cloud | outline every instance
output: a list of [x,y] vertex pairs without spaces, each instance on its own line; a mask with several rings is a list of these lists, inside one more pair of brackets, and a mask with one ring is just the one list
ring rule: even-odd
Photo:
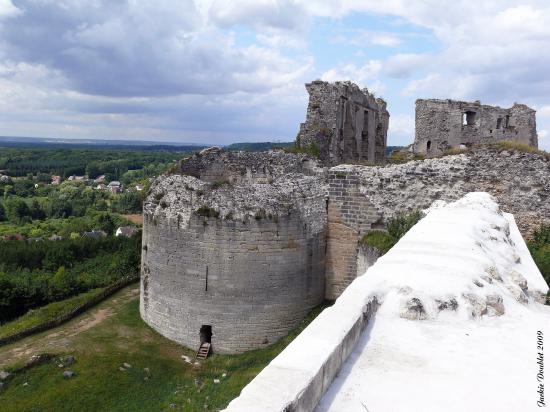
[[420,69],[425,69],[433,58],[433,56],[426,54],[419,54],[410,53],[406,54],[395,54],[384,61],[383,68],[384,73],[390,77],[395,78],[406,78],[412,76],[412,74]]
[[259,0],[241,0],[237,1],[215,0],[210,5],[208,11],[208,15],[212,22],[220,27],[229,28],[239,25],[246,25],[260,31],[271,29],[298,30],[302,29],[307,25],[310,16],[302,5],[295,1]]
[[369,60],[362,66],[357,66],[354,64],[342,64],[328,70],[322,74],[321,79],[330,82],[346,80],[350,80],[362,87],[366,87],[367,83],[370,91],[380,94],[384,92],[385,88],[383,84],[377,79],[382,67],[382,63],[378,60]]
[[334,38],[334,42],[339,43],[351,44],[357,46],[364,47],[369,44],[374,45],[390,47],[395,47],[403,43],[403,40],[400,34],[390,32],[363,30],[358,29],[354,30],[345,30],[341,32]]
[[63,74],[74,89],[87,94],[109,96],[166,96],[182,94],[221,94],[239,91],[260,92],[279,87],[300,76],[308,69],[308,58],[291,60],[274,49],[257,45],[238,47],[230,34],[215,27],[206,25],[201,14],[192,1],[160,1],[153,3],[138,1],[112,3],[106,0],[84,3],[72,1],[50,3],[22,0],[18,2],[22,12],[4,21],[0,29],[6,53],[13,61],[44,65]]
[[537,117],[539,117],[550,118],[550,105],[547,105],[537,108]]
[[[32,134],[43,135],[163,138],[227,142],[232,140],[292,138],[303,116],[307,97],[302,83],[320,76],[327,81],[350,79],[388,97],[391,139],[412,139],[413,104],[406,103],[418,97],[458,98],[508,106],[516,100],[537,107],[541,142],[550,146],[545,130],[550,130],[550,75],[550,56],[542,51],[550,49],[550,5],[545,1],[488,0],[484,2],[424,0],[412,2],[404,0],[257,0],[161,0],[154,2],[135,0],[81,2],[77,0],[0,0],[0,134]],[[354,13],[361,18],[366,14],[379,20],[374,25],[354,26],[361,19],[345,20]],[[426,36],[430,41],[414,42],[415,36]]]
[[11,0],[0,0],[0,19],[14,16],[20,14],[21,11],[15,6],[13,4]]

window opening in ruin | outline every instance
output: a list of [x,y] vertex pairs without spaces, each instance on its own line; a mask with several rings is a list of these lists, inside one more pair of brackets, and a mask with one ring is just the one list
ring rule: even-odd
[[466,111],[463,115],[463,125],[475,125],[476,117],[476,112],[470,111]]
[[205,283],[205,291],[208,291],[208,275],[209,271],[208,266],[206,266]]
[[505,127],[508,128],[509,126],[510,120],[510,116],[508,115],[506,115],[505,122]]
[[202,325],[200,329],[200,343],[211,343],[212,335],[212,326],[210,325]]
[[501,127],[502,122],[502,118],[498,118],[497,121],[496,129],[500,129]]
[[431,141],[428,140],[427,143],[427,150],[429,151],[431,148]]

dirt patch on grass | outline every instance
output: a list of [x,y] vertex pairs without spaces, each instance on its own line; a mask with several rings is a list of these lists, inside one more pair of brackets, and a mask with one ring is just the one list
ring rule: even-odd
[[105,301],[98,306],[84,313],[73,320],[49,331],[30,336],[12,344],[0,347],[0,368],[10,365],[23,360],[27,360],[30,356],[46,352],[56,352],[65,351],[71,347],[73,343],[73,339],[82,333],[87,331],[96,327],[115,314],[123,304],[137,298],[139,294],[139,289],[138,285],[132,285],[123,289],[111,298]]
[[144,224],[143,223],[143,215],[141,214],[123,214],[125,215],[120,215],[124,218],[135,224],[140,225]]

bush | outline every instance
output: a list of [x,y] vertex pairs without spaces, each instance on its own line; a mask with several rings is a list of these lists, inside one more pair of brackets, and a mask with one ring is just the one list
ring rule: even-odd
[[388,232],[394,239],[398,240],[407,232],[423,217],[423,213],[419,210],[414,211],[409,213],[404,213],[400,214],[395,217],[388,220],[387,227]]
[[[527,243],[532,256],[547,283],[550,284],[550,224],[545,224],[534,232],[532,240]],[[548,299],[546,303],[550,303]]]
[[207,206],[208,205],[204,205],[197,209],[196,213],[200,216],[206,217],[209,218],[209,217],[218,218],[219,216],[219,211],[216,210]]
[[376,249],[382,254],[384,254],[388,251],[395,245],[396,241],[389,233],[384,231],[379,230],[375,230],[365,234],[361,240],[361,244],[367,245]]
[[374,230],[364,235],[360,241],[361,244],[367,245],[376,249],[383,255],[393,247],[398,241],[402,237],[423,217],[423,213],[419,210],[412,211],[414,212],[400,214],[395,217],[388,220],[387,225],[387,231]]

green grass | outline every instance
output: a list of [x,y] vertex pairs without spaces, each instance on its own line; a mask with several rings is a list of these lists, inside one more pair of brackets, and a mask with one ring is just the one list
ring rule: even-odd
[[499,141],[494,143],[493,145],[501,149],[510,150],[528,153],[532,153],[542,155],[549,159],[550,159],[550,153],[527,144],[515,141],[508,140]]
[[4,324],[0,326],[0,339],[13,335],[22,331],[39,325],[70,313],[81,305],[94,298],[103,292],[105,288],[96,288],[65,300],[54,302],[34,310],[31,310],[24,315],[10,322]]
[[[528,246],[531,254],[534,260],[542,274],[546,282],[550,285],[550,224],[542,224],[533,234],[533,238],[528,241]],[[550,290],[547,295],[547,301],[546,303],[550,305]]]
[[387,227],[387,231],[374,230],[366,234],[361,238],[360,243],[375,248],[383,255],[393,247],[398,241],[402,237],[424,216],[422,211],[418,210],[415,210],[408,213],[401,213],[392,218],[389,219],[386,225]]
[[444,151],[442,155],[441,155],[437,157],[442,157],[466,153],[470,150],[468,148],[452,147],[454,148],[450,148]]
[[384,231],[378,230],[373,230],[362,237],[360,243],[374,248],[378,250],[381,254],[385,254],[388,251],[395,245],[396,241],[390,234]]
[[409,151],[405,148],[399,150],[393,150],[387,158],[388,163],[393,164],[400,164],[405,163],[409,161],[416,160],[424,160],[425,156],[422,154],[415,154]]
[[[181,360],[182,353],[194,358],[194,352],[184,348],[162,337],[150,328],[141,320],[138,310],[138,299],[135,297],[122,305],[114,300],[108,303],[118,311],[96,326],[73,337],[69,346],[60,348],[59,355],[74,355],[78,361],[68,368],[59,368],[56,361],[52,361],[15,374],[0,391],[0,398],[3,411],[137,411],[181,410],[192,411],[218,410],[224,408],[258,372],[262,370],[297,334],[328,305],[323,305],[313,310],[297,329],[271,346],[239,355],[214,355],[196,367]],[[70,379],[63,379],[62,372],[66,369],[73,370],[77,375]],[[123,371],[118,370],[125,361],[133,367]],[[214,383],[214,379],[221,379],[219,384]]]

